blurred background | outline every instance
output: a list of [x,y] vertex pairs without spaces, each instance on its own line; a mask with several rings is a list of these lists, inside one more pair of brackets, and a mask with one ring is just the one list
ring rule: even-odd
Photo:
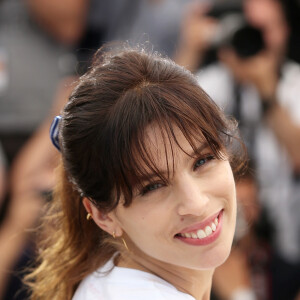
[[58,152],[52,145],[48,136],[49,129],[53,116],[57,115],[66,102],[74,82],[89,66],[93,53],[106,42],[127,41],[132,45],[140,44],[170,57],[196,75],[201,86],[224,111],[227,115],[236,118],[249,153],[249,170],[237,180],[238,215],[237,228],[232,252],[226,263],[217,269],[214,276],[212,300],[300,300],[300,65],[300,0],[90,0],[0,0],[0,300],[27,299],[27,294],[22,284],[24,271],[36,253],[35,244],[36,235],[34,229],[38,227],[44,204],[51,199],[52,190],[55,183],[54,170],[59,158]]

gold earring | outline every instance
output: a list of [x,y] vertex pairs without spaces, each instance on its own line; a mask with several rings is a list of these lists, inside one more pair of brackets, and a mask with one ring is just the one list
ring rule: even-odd
[[114,239],[116,238],[114,230],[112,234],[112,235]]
[[124,238],[121,238],[124,246],[125,247],[128,252],[129,250],[129,249],[126,242]]
[[91,220],[92,218],[92,216],[89,212],[86,217],[87,220]]

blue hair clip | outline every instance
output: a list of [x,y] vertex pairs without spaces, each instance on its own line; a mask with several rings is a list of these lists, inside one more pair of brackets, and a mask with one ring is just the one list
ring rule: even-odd
[[50,137],[53,144],[60,152],[59,137],[59,124],[62,118],[61,116],[56,116],[52,122],[50,129]]

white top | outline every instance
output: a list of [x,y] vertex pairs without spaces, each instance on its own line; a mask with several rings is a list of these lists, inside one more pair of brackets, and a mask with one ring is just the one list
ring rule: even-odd
[[81,282],[72,299],[73,300],[171,300],[195,300],[195,298],[185,293],[180,292],[172,285],[159,277],[149,273],[138,270],[114,266],[112,258],[103,266],[93,273],[89,275]]

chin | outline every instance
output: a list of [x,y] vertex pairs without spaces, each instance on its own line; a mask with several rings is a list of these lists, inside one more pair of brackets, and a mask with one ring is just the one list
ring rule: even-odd
[[202,260],[201,267],[201,269],[214,269],[218,267],[224,263],[230,255],[231,247],[225,247],[225,246],[221,248],[223,249],[216,249],[208,256],[207,256],[205,260]]
[[227,238],[222,241],[221,241],[216,245],[212,248],[207,251],[200,259],[201,259],[201,264],[199,267],[202,269],[214,269],[218,267],[224,263],[230,255],[232,246],[233,237],[233,233],[229,235],[231,236],[229,237],[225,237]]

